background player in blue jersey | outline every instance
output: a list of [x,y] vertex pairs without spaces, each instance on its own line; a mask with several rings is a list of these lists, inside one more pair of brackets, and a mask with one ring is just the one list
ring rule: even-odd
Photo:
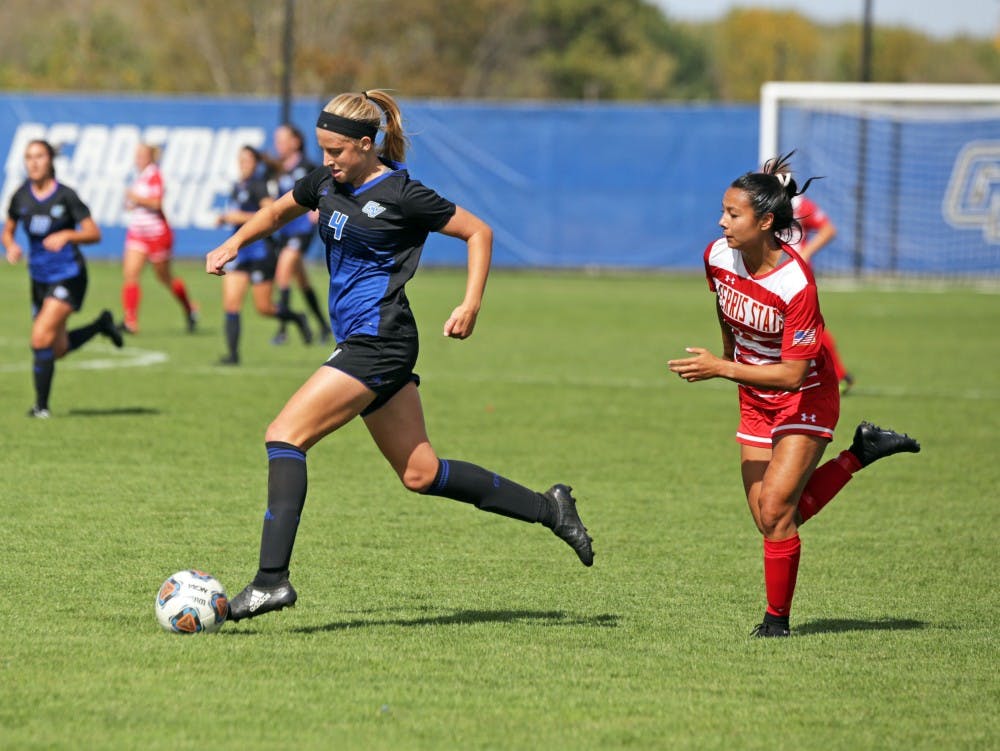
[[473,504],[479,509],[531,523],[541,522],[572,547],[586,566],[593,564],[592,542],[579,516],[569,487],[558,483],[541,494],[473,464],[438,458],[427,436],[414,368],[418,349],[417,328],[403,287],[416,270],[426,237],[433,230],[465,241],[468,247],[468,274],[464,298],[444,324],[443,335],[462,340],[473,334],[487,278],[492,250],[492,230],[483,221],[411,178],[402,164],[407,144],[397,103],[384,91],[337,95],[319,115],[316,132],[325,165],[299,181],[292,190],[253,216],[231,238],[206,255],[206,271],[220,276],[241,247],[267,236],[307,211],[319,209],[319,229],[331,277],[329,303],[332,328],[338,344],[332,355],[287,402],[265,433],[269,461],[268,504],[264,519],[258,572],[252,583],[230,601],[230,618],[239,620],[295,604],[297,596],[289,581],[289,562],[306,493],[306,452],[323,438],[361,414],[372,437],[407,489]]
[[54,361],[77,349],[99,333],[108,336],[117,347],[122,347],[122,338],[115,325],[110,310],[104,310],[91,324],[67,332],[67,322],[70,315],[81,308],[87,289],[87,268],[78,245],[99,242],[101,234],[88,209],[73,190],[57,182],[54,168],[55,150],[47,141],[35,140],[28,143],[25,153],[26,181],[12,196],[2,238],[8,263],[17,263],[24,253],[14,237],[18,222],[22,225],[28,241],[28,268],[31,281],[32,323],[31,341],[36,402],[27,415],[40,418],[49,418],[49,398],[54,372]]
[[[241,327],[241,311],[248,289],[252,288],[255,307],[261,315],[294,321],[306,337],[308,333],[306,315],[275,307],[272,296],[275,267],[275,251],[266,239],[261,238],[246,244],[240,249],[235,261],[227,269],[228,273],[223,283],[223,303],[227,352],[218,362],[223,365],[236,365],[240,363],[239,346]],[[233,225],[235,232],[264,205],[270,202],[265,178],[259,176],[259,167],[262,163],[261,153],[249,146],[243,146],[238,155],[239,180],[234,185],[227,208],[218,218],[219,223]]]
[[[310,282],[304,261],[316,232],[315,215],[311,212],[293,220],[280,229],[273,237],[279,249],[274,283],[278,290],[278,308],[288,310],[292,280],[296,283],[317,323],[320,341],[329,341],[331,334],[327,317],[321,309],[315,292]],[[306,159],[304,151],[304,137],[300,130],[287,122],[276,129],[274,136],[276,158],[275,198],[291,190],[295,183],[314,169],[315,165]],[[287,321],[282,320],[271,343],[282,344],[286,341]]]

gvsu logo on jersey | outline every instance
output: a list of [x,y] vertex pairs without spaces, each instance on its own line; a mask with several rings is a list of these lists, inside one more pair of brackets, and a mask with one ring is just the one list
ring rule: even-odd
[[946,221],[956,228],[977,228],[981,230],[986,241],[992,243],[1000,243],[1000,141],[975,141],[967,144],[957,157],[943,202],[943,214]]

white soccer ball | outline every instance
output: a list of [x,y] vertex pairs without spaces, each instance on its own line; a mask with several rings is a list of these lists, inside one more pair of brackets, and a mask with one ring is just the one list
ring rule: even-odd
[[165,580],[159,590],[155,603],[155,610],[158,621],[165,630],[175,633],[188,634],[214,632],[220,628],[228,616],[228,599],[222,584],[210,574],[194,569],[177,571]]

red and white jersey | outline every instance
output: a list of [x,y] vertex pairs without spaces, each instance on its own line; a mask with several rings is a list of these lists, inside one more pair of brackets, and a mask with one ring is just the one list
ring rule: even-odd
[[790,232],[786,242],[798,253],[802,245],[809,236],[823,227],[830,222],[829,216],[815,202],[803,195],[798,195],[792,198],[793,215],[802,228],[802,233]]
[[[729,247],[725,238],[721,238],[706,248],[704,259],[709,287],[715,293],[723,319],[732,329],[735,337],[734,358],[737,362],[755,366],[774,364],[790,360],[810,360],[810,368],[800,391],[813,388],[831,379],[836,380],[822,344],[825,325],[819,308],[816,282],[808,265],[789,245],[783,245],[783,256],[777,268],[756,276],[747,271],[741,251]],[[779,407],[790,392],[740,385],[746,394],[762,406]]]
[[[157,237],[169,232],[169,228],[162,210],[158,211],[134,205],[130,210],[128,225],[128,231],[139,237]],[[161,173],[156,163],[150,163],[128,188],[142,199],[163,199],[164,189]]]

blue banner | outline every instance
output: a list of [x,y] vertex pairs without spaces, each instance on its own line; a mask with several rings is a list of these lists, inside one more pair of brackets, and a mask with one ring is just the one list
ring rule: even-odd
[[[733,178],[756,165],[758,110],[756,106],[443,102],[401,101],[411,146],[408,164],[412,176],[491,223],[495,234],[495,265],[561,267],[663,267],[699,269],[704,246],[719,235],[717,224],[722,194]],[[78,191],[105,235],[99,245],[84,249],[90,258],[116,258],[121,254],[127,217],[123,197],[132,172],[135,145],[145,141],[162,147],[161,166],[166,186],[165,212],[174,230],[177,255],[199,257],[226,237],[216,222],[236,175],[236,155],[243,144],[270,150],[280,108],[276,99],[129,96],[0,94],[0,148],[5,156],[1,198],[5,214],[11,193],[24,181],[23,156],[27,141],[45,137],[60,150],[56,163],[58,179]],[[465,264],[465,246],[452,239],[434,235],[425,249],[425,263],[448,265]],[[292,119],[309,137],[322,102],[298,100],[293,103]],[[320,160],[310,137],[310,157]]]

